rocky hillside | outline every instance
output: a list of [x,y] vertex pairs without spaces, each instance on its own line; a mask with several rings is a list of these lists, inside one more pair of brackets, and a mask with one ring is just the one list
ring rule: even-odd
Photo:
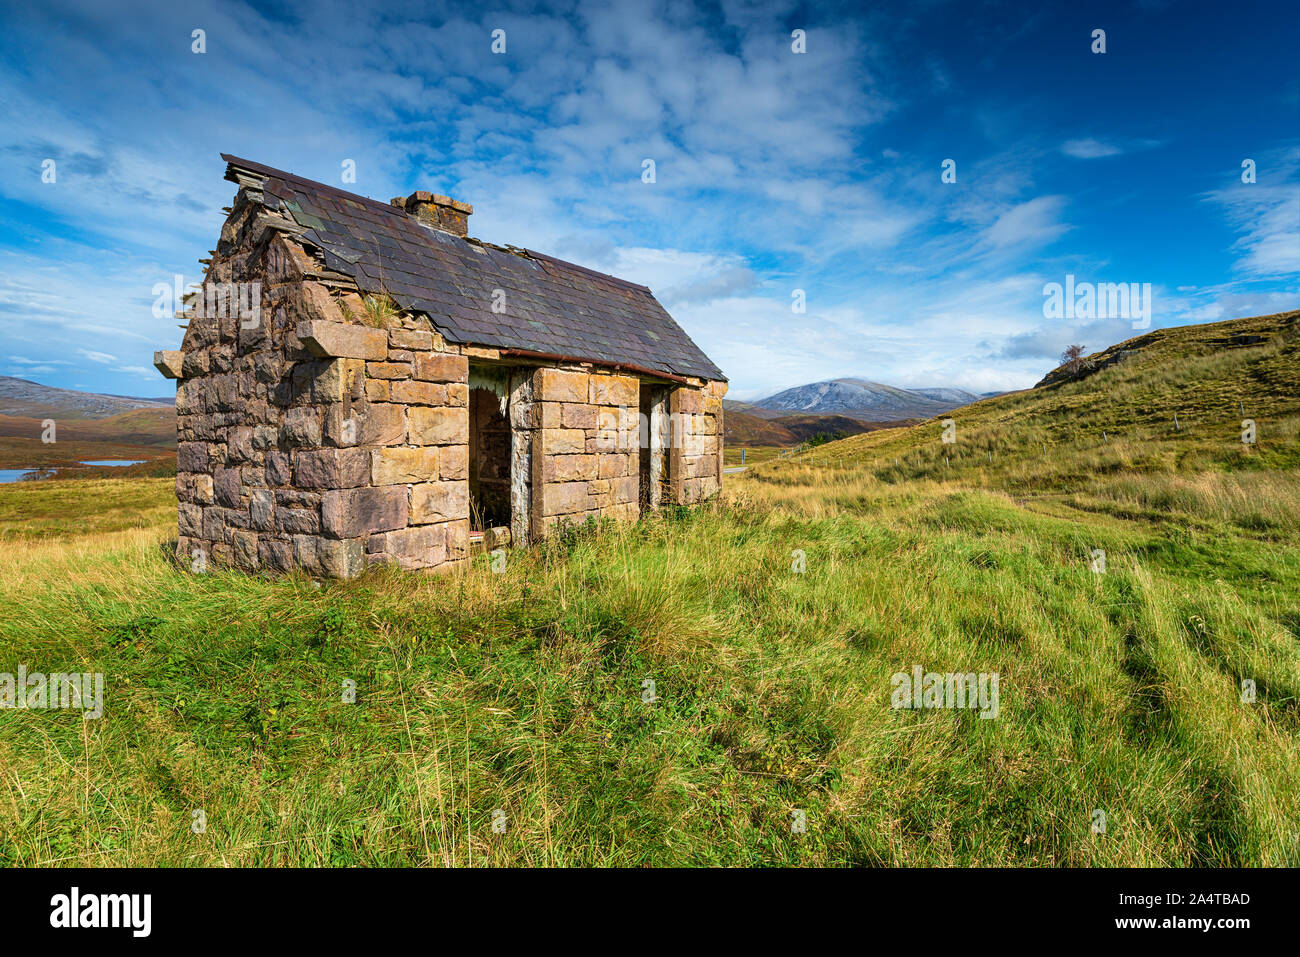
[[1263,344],[1272,341],[1293,341],[1300,332],[1300,311],[1266,316],[1244,318],[1203,325],[1163,328],[1151,331],[1054,369],[1035,385],[1035,389],[1084,379],[1112,366],[1159,355],[1172,355],[1179,352],[1201,355]]
[[0,416],[41,418],[86,419],[105,418],[138,409],[166,409],[174,407],[174,398],[141,398],[84,392],[47,386],[20,378],[0,376]]

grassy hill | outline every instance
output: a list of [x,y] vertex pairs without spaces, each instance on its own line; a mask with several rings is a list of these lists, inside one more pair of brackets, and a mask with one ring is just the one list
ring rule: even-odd
[[[1038,387],[977,402],[913,428],[873,432],[819,450],[825,461],[838,456],[887,480],[952,479],[1017,489],[1080,488],[1101,474],[1129,471],[1145,475],[1206,470],[1295,469],[1300,463],[1296,440],[1300,413],[1300,311],[1212,324],[1156,330],[1088,357],[1074,375],[1058,369]],[[1250,418],[1259,433],[1254,445],[1242,444],[1242,420]],[[951,419],[956,427],[956,442],[943,443],[943,421]]]
[[[940,421],[860,435],[729,478],[725,501],[708,510],[667,512],[633,526],[582,530],[511,556],[504,574],[493,574],[482,557],[466,575],[429,578],[383,571],[346,583],[181,572],[164,554],[175,527],[169,481],[47,483],[0,487],[0,670],[102,670],[107,681],[104,719],[84,722],[76,712],[0,711],[0,863],[89,865],[932,864],[995,865],[1300,865],[1300,419],[1296,313],[1153,333],[1131,342],[1123,359],[1088,372],[955,411],[956,443],[943,444]],[[1000,701],[995,720],[964,709],[891,707],[895,676],[922,670],[998,674]],[[1242,446],[1238,399],[1258,424],[1259,444]],[[194,811],[205,811],[205,833],[191,832]],[[356,682],[356,703],[343,701],[344,681]]]

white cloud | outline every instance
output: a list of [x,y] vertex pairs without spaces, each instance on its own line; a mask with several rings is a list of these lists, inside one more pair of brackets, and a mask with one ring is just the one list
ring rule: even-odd
[[1259,278],[1293,276],[1300,273],[1300,146],[1262,155],[1257,164],[1257,183],[1242,183],[1238,172],[1233,171],[1231,184],[1206,193],[1202,199],[1220,208],[1228,224],[1240,235],[1231,248],[1236,255],[1235,269],[1240,273]]
[[1043,196],[1021,203],[1002,213],[984,233],[984,240],[995,247],[1042,245],[1053,240],[1068,230],[1069,226],[1058,221],[1066,203],[1063,196]]
[[1068,156],[1081,159],[1089,159],[1106,157],[1120,154],[1124,152],[1119,146],[1092,138],[1071,139],[1063,144],[1060,150]]

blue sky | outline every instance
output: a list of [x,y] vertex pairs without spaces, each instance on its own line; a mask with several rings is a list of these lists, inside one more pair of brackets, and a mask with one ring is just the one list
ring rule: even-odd
[[[167,395],[171,387],[150,367],[152,350],[178,347],[176,320],[152,316],[154,284],[196,280],[234,192],[218,154],[225,151],[384,200],[425,188],[474,203],[471,235],[538,250],[649,285],[693,338],[731,377],[731,398],[753,398],[816,379],[853,375],[905,386],[952,385],[983,391],[1031,386],[1071,341],[1098,349],[1136,334],[1129,319],[1045,319],[1043,284],[1064,281],[1151,283],[1153,329],[1300,307],[1300,13],[1289,3],[908,3],[849,6],[751,2],[551,5],[296,3],[89,3],[4,4],[0,73],[0,372],[59,386],[136,395]],[[940,182],[944,159],[956,161],[956,183]],[[1256,161],[1256,183],[1242,183],[1242,160]],[[1094,29],[1105,29],[1106,53],[1092,53]],[[205,30],[206,53],[192,53],[193,30]],[[806,53],[792,51],[793,30],[806,31]],[[495,29],[505,30],[506,53],[491,52]],[[655,160],[655,183],[642,182],[643,160]],[[43,161],[55,160],[55,183],[42,182]],[[346,160],[355,162],[356,183],[340,181]],[[806,312],[792,311],[793,291],[804,290]]]

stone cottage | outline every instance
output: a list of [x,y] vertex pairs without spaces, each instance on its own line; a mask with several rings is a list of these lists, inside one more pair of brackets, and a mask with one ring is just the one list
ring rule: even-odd
[[445,569],[467,560],[472,548],[536,542],[558,525],[594,516],[628,520],[665,504],[698,504],[721,490],[725,378],[644,287],[522,248],[496,246],[467,236],[470,205],[422,190],[386,204],[224,154],[237,192],[199,292],[189,294],[182,349],[155,354],[157,369],[178,381],[178,554],[185,562],[350,577],[373,563],[393,562],[406,569]]

